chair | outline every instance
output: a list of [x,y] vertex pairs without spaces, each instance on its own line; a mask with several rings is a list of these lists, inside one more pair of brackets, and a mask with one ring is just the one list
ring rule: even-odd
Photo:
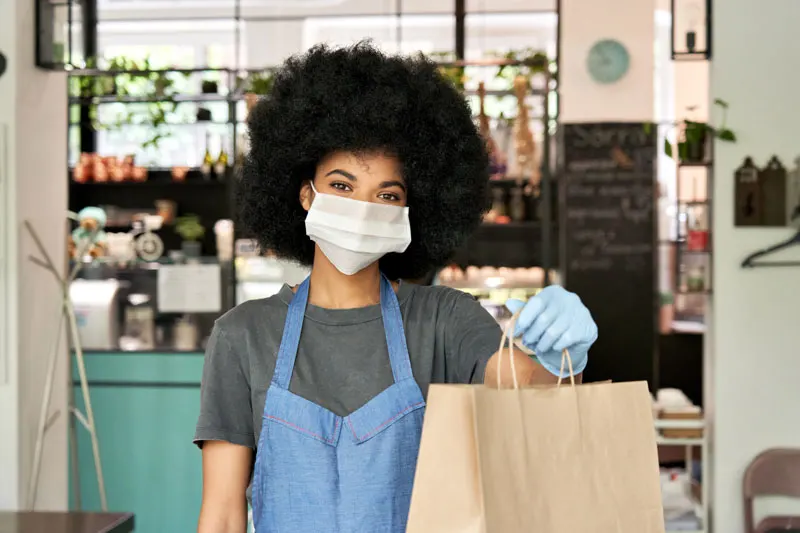
[[767,517],[757,525],[754,522],[754,498],[764,496],[780,496],[800,498],[800,449],[776,449],[767,450],[758,455],[749,465],[744,475],[743,488],[745,529],[746,533],[765,533],[781,530],[795,531],[800,530],[800,516],[780,516]]

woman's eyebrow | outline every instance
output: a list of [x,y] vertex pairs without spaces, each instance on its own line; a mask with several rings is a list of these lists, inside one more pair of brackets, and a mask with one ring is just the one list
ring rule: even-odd
[[326,177],[334,174],[338,174],[350,180],[351,181],[357,181],[357,177],[352,174],[346,171],[339,169],[334,169],[326,174]]
[[404,191],[405,192],[406,192],[406,188],[405,184],[401,181],[395,180],[391,180],[393,181],[385,181],[380,184],[380,188],[383,188],[398,187]]

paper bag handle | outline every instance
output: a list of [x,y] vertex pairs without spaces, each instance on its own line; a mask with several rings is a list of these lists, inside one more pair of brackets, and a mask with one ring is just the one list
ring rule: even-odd
[[[513,354],[514,345],[513,334],[520,311],[512,315],[505,327],[501,339],[498,355],[497,380],[497,388],[501,388],[501,375],[503,355],[507,352],[510,363],[514,389],[519,389],[519,384]],[[565,366],[568,366],[571,386],[575,386],[575,380],[573,366],[570,355],[566,347],[562,352],[561,366],[557,383],[558,388],[562,383]],[[534,352],[527,350],[522,350],[530,353],[530,355],[535,355]]]

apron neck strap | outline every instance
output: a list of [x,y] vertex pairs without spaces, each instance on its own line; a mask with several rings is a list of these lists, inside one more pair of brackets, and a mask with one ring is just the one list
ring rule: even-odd
[[[381,273],[381,290],[380,297],[383,322],[389,356],[393,375],[395,382],[413,378],[413,374],[408,351],[399,302],[390,281]],[[288,390],[292,375],[301,336],[305,313],[308,302],[310,278],[306,278],[298,287],[289,306],[271,385]]]

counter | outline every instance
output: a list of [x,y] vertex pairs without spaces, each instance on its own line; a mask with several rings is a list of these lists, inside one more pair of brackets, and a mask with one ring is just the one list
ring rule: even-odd
[[[109,510],[135,513],[138,531],[149,533],[170,533],[195,531],[199,513],[202,487],[201,453],[191,442],[199,409],[203,354],[199,352],[149,353],[104,352],[86,352],[85,357],[87,374],[98,435]],[[82,511],[99,511],[100,507],[89,434],[78,424],[78,456]],[[77,371],[73,361],[73,381],[77,408],[83,409],[83,404]],[[71,496],[71,508],[77,508],[74,492]]]
[[129,513],[108,513],[48,512],[0,512],[0,533],[130,533],[134,531],[134,517]]

